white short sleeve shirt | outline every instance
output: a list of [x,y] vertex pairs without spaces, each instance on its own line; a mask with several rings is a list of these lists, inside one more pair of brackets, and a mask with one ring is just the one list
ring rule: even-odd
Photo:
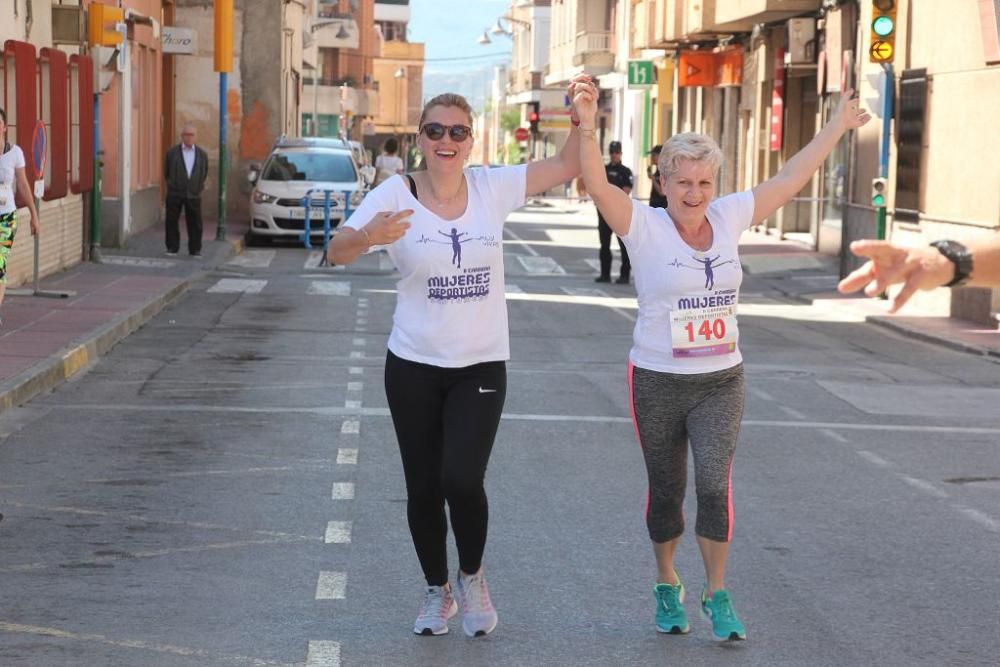
[[685,374],[713,372],[737,365],[743,360],[738,345],[737,304],[743,275],[738,253],[738,240],[751,223],[754,207],[753,192],[745,191],[715,199],[705,212],[713,231],[713,245],[706,251],[695,250],[682,240],[667,211],[634,201],[629,233],[623,239],[632,264],[639,309],[629,360],[636,366],[654,371]]
[[444,220],[423,206],[410,192],[408,181],[402,176],[392,177],[370,192],[344,225],[356,229],[362,227],[380,212],[412,209],[411,226],[403,238],[385,248],[401,276],[397,284],[398,297],[388,347],[395,355],[408,360],[443,367],[463,367],[479,363],[509,359],[509,335],[505,291],[502,236],[504,222],[510,212],[525,204],[527,165],[499,168],[467,168],[468,202],[465,212],[456,220]]
[[[0,214],[6,214],[16,211],[15,199],[16,185],[16,169],[25,168],[26,164],[24,154],[18,145],[12,144],[10,150],[0,156]],[[0,151],[4,147],[0,139]]]

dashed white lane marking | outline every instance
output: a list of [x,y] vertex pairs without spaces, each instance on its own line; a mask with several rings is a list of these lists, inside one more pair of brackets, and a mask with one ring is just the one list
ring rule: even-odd
[[369,299],[366,297],[360,297],[356,300],[359,306],[367,307],[369,304]]
[[763,400],[768,401],[772,401],[775,399],[770,394],[763,390],[754,388],[751,388],[750,391],[751,394]]
[[608,293],[599,288],[579,288],[563,286],[560,289],[567,295],[575,297],[609,297]]
[[504,226],[503,233],[521,244],[525,251],[536,257],[540,254],[526,241],[513,232],[509,226]]
[[363,374],[364,370],[362,367],[349,367],[348,371],[350,375],[359,375]]
[[366,317],[358,317],[356,321],[357,325],[362,326],[367,325],[368,321]]
[[363,325],[356,325],[355,330],[355,331],[359,333],[363,333],[367,332],[367,327]]
[[321,571],[318,578],[315,598],[318,600],[336,600],[345,599],[346,593],[347,577],[347,573],[335,571]]
[[334,482],[332,488],[332,492],[331,496],[333,500],[352,500],[355,496],[355,486],[353,482]]
[[228,261],[225,265],[237,266],[247,268],[265,268],[269,266],[276,256],[276,250],[248,250]]
[[358,400],[352,400],[348,399],[350,400],[345,400],[345,406],[344,404],[345,409],[358,409],[362,407],[362,402]]
[[349,358],[354,359],[360,359],[364,358],[364,352],[362,351],[354,351],[350,352]]
[[510,294],[523,294],[525,293],[523,289],[517,285],[509,283],[505,285],[505,293]]
[[863,458],[864,458],[870,462],[881,467],[890,467],[891,463],[875,454],[865,450],[859,450],[857,453]]
[[322,259],[322,251],[311,251],[308,256],[306,261],[303,266],[303,269],[314,269],[319,267]]
[[531,274],[566,275],[566,270],[550,257],[534,255],[535,256],[528,256],[518,255],[516,258],[527,273]]
[[[134,639],[116,639],[98,634],[68,632],[57,628],[34,626],[12,623],[0,622],[0,632],[14,634],[33,635],[101,644],[122,648],[134,649],[185,657],[198,658],[197,662],[201,664],[212,664],[227,663],[257,667],[295,667],[288,663],[278,662],[245,656],[216,654],[195,648],[150,642]],[[339,651],[337,663],[317,663],[316,667],[332,665],[339,665]],[[147,661],[137,660],[140,664]]]
[[947,493],[937,488],[930,483],[924,480],[901,474],[897,475],[906,483],[914,487],[939,498],[945,498],[949,497]]
[[363,390],[363,382],[357,381],[351,381],[353,382],[348,382],[347,387],[347,391],[352,392],[359,392]]
[[352,340],[352,344],[357,347],[365,346],[367,341],[363,338],[355,338]]
[[346,544],[351,542],[352,521],[329,521],[326,530],[324,541],[329,544]]
[[358,448],[339,448],[336,463],[339,465],[356,465],[358,461]]
[[794,419],[803,420],[807,419],[805,415],[799,411],[789,406],[783,405],[779,405],[779,410],[780,409]]
[[305,667],[341,667],[341,648],[339,642],[331,641],[309,641],[307,657]]
[[994,532],[1000,532],[1000,523],[989,516],[975,509],[956,504],[955,509],[982,526]]
[[351,292],[351,283],[342,281],[311,281],[307,290],[307,294],[312,295],[337,296],[350,296]]
[[820,433],[836,441],[843,443],[850,442],[847,438],[836,432],[832,430],[828,429],[820,429]]
[[267,284],[266,280],[224,278],[219,280],[211,287],[206,291],[210,293],[232,293],[259,294]]
[[[360,430],[360,420],[345,420],[342,424],[341,430],[341,434],[359,434]],[[338,463],[340,462],[338,459]]]

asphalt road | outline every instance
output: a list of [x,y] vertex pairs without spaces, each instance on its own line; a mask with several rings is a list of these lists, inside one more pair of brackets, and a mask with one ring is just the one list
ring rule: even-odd
[[593,284],[596,231],[581,213],[535,209],[513,215],[506,247],[512,346],[507,403],[488,477],[492,519],[485,563],[501,625],[486,639],[465,638],[456,617],[447,637],[416,637],[410,631],[423,584],[406,528],[402,474],[382,387],[382,369],[395,298],[392,272],[314,269],[298,247],[256,248],[217,270],[75,381],[0,418],[0,665],[6,666],[457,665],[984,665],[998,662],[1000,578],[1000,365],[786,301],[751,275],[744,283],[740,322],[750,393],[734,473],[736,525],[727,582],[750,635],[746,643],[717,643],[696,610],[704,577],[693,536],[680,547],[678,569],[689,590],[690,636],[663,636],[654,631],[652,593],[656,570],[644,528],[645,477],[626,402],[625,366],[636,308],[631,286]]

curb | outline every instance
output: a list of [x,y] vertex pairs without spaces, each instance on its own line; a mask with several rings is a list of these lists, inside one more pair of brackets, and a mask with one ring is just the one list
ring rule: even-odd
[[121,316],[89,336],[87,340],[75,346],[67,348],[36,364],[0,386],[0,413],[23,404],[43,393],[52,390],[72,378],[106,353],[119,342],[148,322],[189,288],[192,280],[186,279],[165,293],[153,298],[143,306]]
[[866,316],[864,322],[890,330],[910,338],[916,339],[960,352],[995,358],[1000,358],[1000,351],[990,349],[926,333],[916,328],[910,327],[884,316]]
[[[208,271],[202,270],[181,280],[177,285],[150,300],[142,306],[124,314],[92,333],[79,344],[65,348],[0,385],[0,413],[23,404],[45,392],[53,390],[86,369],[120,342],[152,319],[186,292],[194,282]],[[231,247],[229,257],[241,254],[245,247],[242,239],[228,240]]]

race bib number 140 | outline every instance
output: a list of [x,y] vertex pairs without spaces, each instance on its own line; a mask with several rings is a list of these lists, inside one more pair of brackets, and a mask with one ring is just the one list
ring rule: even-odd
[[675,358],[695,357],[728,354],[736,351],[737,326],[735,305],[727,305],[678,311],[671,312],[671,335],[673,354]]

